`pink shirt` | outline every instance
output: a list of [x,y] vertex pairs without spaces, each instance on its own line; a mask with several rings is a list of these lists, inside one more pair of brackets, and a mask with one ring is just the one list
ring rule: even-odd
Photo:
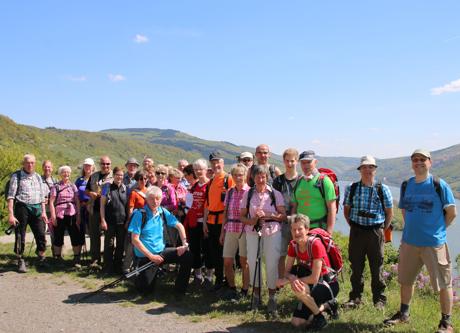
[[76,186],[72,183],[64,184],[62,181],[57,184],[51,188],[50,196],[55,197],[54,206],[55,204],[56,218],[63,219],[65,215],[72,216],[76,214],[76,202],[78,195],[78,190]]
[[[252,219],[255,216],[258,209],[262,209],[266,215],[270,215],[274,213],[277,214],[276,206],[285,206],[284,201],[282,194],[278,191],[272,188],[267,186],[263,193],[259,193],[255,188],[251,198],[249,208],[249,215]],[[275,221],[264,221],[262,227],[261,232],[263,236],[269,236],[277,232],[281,231],[280,223]],[[240,208],[247,208],[247,199],[249,191],[245,192],[241,201]],[[245,225],[245,232],[250,233],[255,233],[253,226]],[[273,191],[275,196],[275,205],[272,205],[272,201],[270,191]]]
[[[243,229],[243,225],[240,219],[240,206],[241,200],[243,196],[250,188],[246,183],[239,192],[236,187],[232,188],[227,192],[224,204],[227,209],[227,222],[224,227],[226,232],[233,232],[240,233]],[[230,202],[227,201],[230,196]],[[232,192],[230,195],[230,191]]]

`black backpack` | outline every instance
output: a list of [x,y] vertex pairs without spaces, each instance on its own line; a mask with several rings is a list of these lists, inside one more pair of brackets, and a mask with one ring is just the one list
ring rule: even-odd
[[[214,178],[215,177],[211,178],[207,184],[206,188],[205,197],[207,199],[205,199],[209,206],[209,191]],[[227,174],[225,174],[224,181],[224,188],[225,192],[227,191],[229,187],[229,183],[228,178],[229,180],[229,175]],[[225,196],[222,196],[221,194],[221,200],[222,202],[225,200]],[[195,186],[197,184],[196,182]]]
[[19,192],[21,179],[21,169],[16,171],[11,174],[8,180],[5,184],[4,191],[4,198],[6,202],[7,200],[10,187],[11,180],[13,175],[16,174],[17,180],[17,188],[16,192],[14,196],[14,201],[16,201],[16,197]]
[[[248,216],[249,215],[249,211],[250,201],[253,195],[255,190],[255,186],[254,186],[249,189],[247,198],[246,207]],[[276,199],[274,191],[275,190],[268,185],[271,189],[271,191],[269,191],[271,200],[271,205],[275,207],[276,209]]]
[[[167,225],[167,221],[162,207],[158,207],[161,208],[160,213],[160,215],[163,221],[163,235],[164,243],[167,244],[171,244],[172,238],[171,236],[167,230],[168,226]],[[147,222],[147,214],[145,209],[143,208],[137,208],[139,209],[134,209],[129,219],[128,223],[128,227],[131,222],[135,212],[137,211],[141,212],[142,216],[141,233],[144,228]]]

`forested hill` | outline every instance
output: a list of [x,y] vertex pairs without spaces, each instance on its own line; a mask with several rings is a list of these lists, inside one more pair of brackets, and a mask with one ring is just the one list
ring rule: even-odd
[[[228,142],[204,140],[173,129],[134,128],[120,129],[109,129],[98,132],[93,132],[74,130],[66,130],[50,127],[43,129],[35,127],[17,124],[10,118],[0,115],[0,181],[13,170],[18,168],[21,156],[26,152],[33,152],[39,161],[46,159],[52,160],[56,166],[67,164],[75,168],[81,164],[84,158],[89,157],[96,159],[105,153],[110,156],[114,165],[123,165],[128,157],[133,156],[140,160],[146,155],[151,156],[155,162],[168,163],[174,165],[181,157],[191,161],[201,157],[206,158],[212,150],[219,150],[223,153],[227,167],[235,162],[235,156],[244,151],[254,152],[254,147],[238,146]],[[458,197],[460,197],[460,144],[433,152],[433,173],[445,179],[452,187]],[[378,176],[383,179],[389,184],[398,186],[405,179],[412,175],[409,157],[394,158],[378,160]],[[331,168],[335,170],[341,180],[355,180],[360,177],[355,167],[359,164],[359,158],[353,157],[319,157],[319,166]],[[273,154],[272,159],[275,164],[281,167],[281,157]]]

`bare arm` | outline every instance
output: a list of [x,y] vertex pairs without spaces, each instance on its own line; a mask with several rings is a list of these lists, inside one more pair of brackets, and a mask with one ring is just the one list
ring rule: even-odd
[[351,206],[347,205],[342,206],[344,207],[343,213],[344,217],[346,220],[349,226],[350,226],[350,218]]
[[446,227],[450,226],[454,220],[457,214],[455,205],[450,205],[444,209],[445,211],[445,221]]
[[106,196],[102,196],[101,198],[100,205],[100,221],[101,229],[103,230],[107,230],[107,224],[105,218],[105,207],[107,202],[107,198]]
[[14,199],[11,198],[7,200],[8,210],[8,222],[10,225],[14,225],[18,222],[14,215]]
[[389,207],[391,208],[385,208],[385,214],[384,229],[388,229],[390,226],[393,219],[393,208]]
[[336,216],[337,210],[335,198],[334,200],[328,201],[327,204],[327,211],[328,209],[327,218],[327,231],[331,234],[332,234],[334,227],[336,219]]
[[151,261],[158,265],[159,265],[165,260],[160,255],[156,255],[150,252],[143,244],[140,239],[140,238],[139,234],[132,233],[131,237],[132,243],[138,250],[142,253]]

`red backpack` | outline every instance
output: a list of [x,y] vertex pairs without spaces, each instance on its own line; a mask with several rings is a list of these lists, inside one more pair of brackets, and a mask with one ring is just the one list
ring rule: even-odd
[[338,274],[342,270],[343,266],[343,261],[340,248],[338,246],[334,241],[331,235],[326,231],[320,228],[316,228],[309,230],[308,234],[307,249],[308,257],[312,259],[312,251],[313,243],[316,239],[320,239],[323,244],[325,248],[330,261],[331,267],[327,268],[334,270]]
[[340,190],[338,182],[338,178],[334,171],[330,169],[326,168],[319,168],[318,170],[320,174],[316,185],[320,191],[323,198],[325,198],[324,186],[323,182],[324,178],[324,176],[328,176],[328,178],[332,181],[334,188],[334,189],[336,196],[336,209],[338,213],[340,201]]

